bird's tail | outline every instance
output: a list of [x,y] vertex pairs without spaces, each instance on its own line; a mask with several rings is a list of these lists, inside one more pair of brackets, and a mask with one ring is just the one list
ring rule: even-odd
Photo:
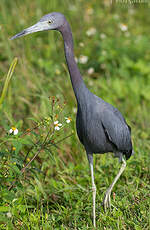
[[132,148],[131,150],[123,152],[123,153],[125,156],[126,160],[127,160],[134,154],[134,150]]

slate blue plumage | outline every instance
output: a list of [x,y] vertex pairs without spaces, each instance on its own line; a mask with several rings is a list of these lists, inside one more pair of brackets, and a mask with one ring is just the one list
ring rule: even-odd
[[74,55],[72,34],[69,23],[67,21],[64,15],[60,13],[54,12],[42,17],[39,22],[32,26],[26,29],[12,37],[11,40],[15,38],[23,36],[31,33],[46,30],[58,30],[62,34],[64,42],[65,55],[71,80],[77,103],[78,108],[77,113],[76,125],[78,137],[85,148],[89,162],[91,171],[92,186],[93,194],[93,221],[94,227],[96,226],[95,215],[95,210],[96,188],[94,181],[93,168],[93,153],[97,153],[101,154],[109,152],[113,152],[115,156],[119,158],[122,163],[122,165],[118,173],[113,182],[107,190],[104,199],[103,204],[105,209],[110,206],[110,195],[113,187],[116,182],[126,167],[126,163],[123,157],[123,154],[127,160],[132,154],[131,129],[127,124],[121,113],[114,107],[100,98],[90,92],[85,85],[82,78],[79,70],[75,61]]
[[122,115],[118,110],[95,95],[93,95],[87,88],[82,91],[80,88],[80,92],[82,92],[82,97],[78,103],[77,122],[77,131],[79,138],[81,142],[85,147],[88,152],[95,153],[118,152],[118,151],[123,153],[127,160],[131,156],[132,152],[132,146],[130,133],[130,129],[124,119]]

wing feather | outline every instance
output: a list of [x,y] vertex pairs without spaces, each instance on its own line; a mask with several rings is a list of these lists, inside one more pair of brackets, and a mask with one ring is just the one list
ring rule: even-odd
[[102,120],[102,124],[109,139],[117,148],[118,151],[123,151],[123,152],[127,151],[131,151],[132,149],[131,137],[130,130],[128,126],[123,117],[119,111],[115,109],[115,111],[109,109],[108,111],[107,109],[103,111]]

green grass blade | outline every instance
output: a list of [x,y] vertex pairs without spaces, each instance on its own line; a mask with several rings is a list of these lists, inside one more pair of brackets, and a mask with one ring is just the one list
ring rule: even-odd
[[10,81],[15,68],[18,60],[19,59],[15,58],[14,59],[12,62],[8,72],[6,78],[2,92],[0,99],[0,109],[1,107],[1,106],[4,100],[5,96],[7,92],[8,86]]

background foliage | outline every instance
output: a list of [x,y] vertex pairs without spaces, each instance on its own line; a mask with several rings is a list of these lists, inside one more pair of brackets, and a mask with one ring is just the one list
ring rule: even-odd
[[[98,229],[150,229],[150,165],[149,161],[150,143],[150,38],[149,30],[150,20],[149,13],[150,7],[148,3],[127,4],[119,3],[110,4],[110,1],[82,0],[75,1],[71,0],[56,1],[39,0],[9,1],[1,0],[0,5],[0,92],[2,92],[8,69],[14,58],[18,57],[18,63],[9,84],[6,95],[0,108],[0,132],[1,136],[0,149],[0,178],[1,182],[0,193],[0,229],[92,229],[91,213],[92,209],[91,181],[88,163],[83,148],[77,139],[75,129],[75,115],[76,111],[75,100],[65,62],[63,48],[63,42],[59,33],[54,31],[37,33],[11,42],[8,38],[39,20],[44,14],[54,11],[59,11],[65,14],[71,25],[74,37],[75,49],[75,55],[84,80],[91,91],[117,107],[122,113],[131,127],[135,154],[128,162],[126,170],[113,190],[112,199],[112,208],[111,212],[104,213],[102,206],[102,201],[105,191],[118,171],[119,165],[116,159],[112,158],[110,154],[100,155],[95,156],[95,178],[97,190],[96,212]],[[17,135],[10,135],[9,131],[12,126],[16,127],[19,131]],[[62,124],[61,130],[56,131],[54,123],[58,119]],[[64,117],[71,117],[72,121],[68,125]]]

